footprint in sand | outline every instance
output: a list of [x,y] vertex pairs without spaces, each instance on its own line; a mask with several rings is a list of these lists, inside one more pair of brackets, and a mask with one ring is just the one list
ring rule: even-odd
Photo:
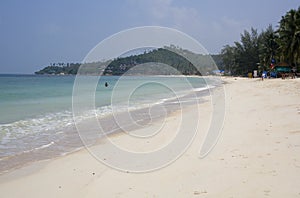
[[194,191],[194,195],[198,195],[205,194],[208,192],[205,190],[203,191]]
[[264,190],[265,196],[269,196],[270,190]]

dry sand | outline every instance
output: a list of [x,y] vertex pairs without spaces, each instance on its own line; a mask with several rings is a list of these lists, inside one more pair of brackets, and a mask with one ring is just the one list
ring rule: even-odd
[[[158,170],[146,173],[137,173],[121,172],[106,166],[99,162],[85,149],[72,154],[48,161],[40,162],[7,173],[0,176],[0,196],[9,198],[18,197],[115,197],[247,197],[300,197],[300,79],[273,79],[262,81],[258,79],[224,78],[226,91],[226,116],[221,136],[215,148],[203,160],[199,156],[199,150],[209,126],[211,108],[209,102],[199,105],[200,114],[199,116],[200,126],[198,134],[190,147],[178,160],[166,167]],[[142,150],[152,149],[159,145],[167,143],[180,122],[180,117],[178,113],[172,115],[166,119],[167,126],[157,139],[146,140],[133,144],[127,135],[114,135],[110,138],[116,143],[130,149]],[[190,108],[183,111],[187,115],[195,109]],[[156,124],[142,130],[151,131]],[[187,126],[184,130],[190,130]],[[106,143],[102,142],[100,146]]]

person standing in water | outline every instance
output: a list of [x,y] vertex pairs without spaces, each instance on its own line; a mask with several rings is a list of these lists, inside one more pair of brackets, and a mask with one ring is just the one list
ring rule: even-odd
[[108,87],[108,83],[106,81],[105,83],[105,87]]

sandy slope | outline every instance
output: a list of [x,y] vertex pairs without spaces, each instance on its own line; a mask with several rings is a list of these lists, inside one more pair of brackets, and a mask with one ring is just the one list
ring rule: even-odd
[[[186,153],[172,164],[159,170],[146,173],[136,173],[122,172],[109,168],[98,161],[85,150],[63,157],[45,162],[36,163],[0,176],[0,189],[1,197],[137,197],[300,197],[300,79],[290,79],[286,80],[276,79],[261,81],[257,79],[225,78],[226,96],[226,116],[222,134],[216,146],[210,154],[203,159],[199,159],[199,151],[209,125],[211,106],[207,103],[202,104],[198,107],[200,111],[199,119],[200,125],[196,138]],[[167,143],[180,122],[180,114],[176,113],[165,120],[167,124],[159,138],[134,143],[125,135],[115,135],[111,138],[117,144],[131,149],[142,150],[153,149],[160,145]],[[194,108],[184,110],[185,115],[192,115]],[[142,132],[154,130],[156,124],[153,124]],[[193,130],[186,125],[184,130]],[[196,117],[190,116],[191,121]],[[100,146],[106,144],[102,142]]]

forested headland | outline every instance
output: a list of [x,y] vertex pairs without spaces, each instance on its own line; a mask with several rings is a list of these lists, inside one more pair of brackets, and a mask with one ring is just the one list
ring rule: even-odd
[[[77,74],[79,67],[82,66],[86,68],[80,72],[81,74],[96,75],[122,75],[124,74],[136,66],[147,63],[152,63],[148,70],[146,64],[141,71],[135,71],[136,74],[145,75],[171,75],[175,74],[188,75],[203,75],[203,73],[208,74],[218,67],[223,67],[221,57],[220,55],[205,55],[195,54],[187,50],[186,50],[173,46],[150,50],[142,54],[127,56],[129,57],[119,57],[113,60],[103,62],[85,63],[82,64],[78,63],[70,63],[51,64],[34,74],[43,74],[66,75],[73,75]],[[156,68],[152,66],[159,63],[167,65],[175,70],[166,69],[163,67],[159,67],[159,64]],[[178,71],[174,73],[174,70]]]

